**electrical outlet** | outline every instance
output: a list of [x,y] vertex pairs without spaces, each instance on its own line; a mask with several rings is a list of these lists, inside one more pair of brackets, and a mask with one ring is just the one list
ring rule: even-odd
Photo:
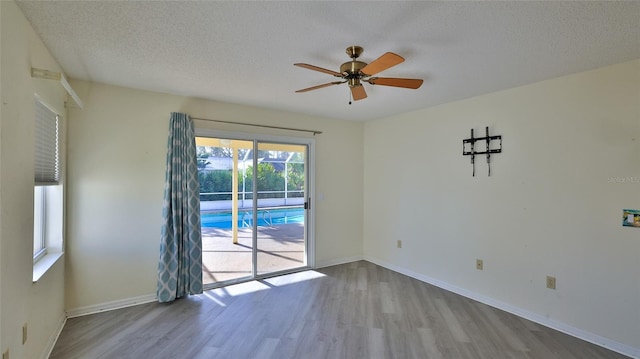
[[476,259],[476,269],[479,270],[483,270],[483,260],[481,259]]
[[555,290],[556,288],[556,278],[552,276],[547,276],[546,279],[546,288]]
[[2,359],[9,359],[9,349],[7,349],[2,355]]
[[22,344],[24,345],[26,343],[27,339],[28,328],[27,323],[25,323],[22,328]]
[[397,240],[397,248],[402,248],[402,240]]

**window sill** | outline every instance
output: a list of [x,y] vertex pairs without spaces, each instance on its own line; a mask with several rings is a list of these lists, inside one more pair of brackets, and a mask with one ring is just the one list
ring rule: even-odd
[[63,252],[56,253],[51,253],[47,254],[33,264],[33,283],[36,283],[63,255]]

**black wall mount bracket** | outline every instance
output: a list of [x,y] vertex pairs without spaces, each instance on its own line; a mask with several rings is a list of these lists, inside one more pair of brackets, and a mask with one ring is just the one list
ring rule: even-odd
[[[472,172],[472,176],[475,176],[475,155],[486,155],[486,159],[488,166],[488,176],[491,176],[491,154],[496,153],[502,153],[502,140],[501,135],[497,135],[489,136],[489,128],[487,125],[486,130],[486,136],[482,137],[474,137],[474,129],[471,129],[471,137],[467,139],[463,139],[463,156],[467,155],[471,156]],[[477,151],[476,149],[478,140],[486,143],[484,151]],[[492,141],[499,141],[499,147],[492,147]]]

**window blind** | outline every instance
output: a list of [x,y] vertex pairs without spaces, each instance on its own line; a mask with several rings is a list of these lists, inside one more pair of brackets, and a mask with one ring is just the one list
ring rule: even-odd
[[59,116],[37,99],[35,101],[35,181],[36,185],[57,185],[59,180],[58,141],[58,128]]

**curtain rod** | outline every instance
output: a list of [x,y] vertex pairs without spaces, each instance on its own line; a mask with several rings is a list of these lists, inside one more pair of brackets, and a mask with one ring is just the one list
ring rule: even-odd
[[192,117],[193,120],[197,120],[214,122],[230,124],[239,125],[258,127],[265,128],[285,130],[304,132],[311,133],[315,136],[317,134],[322,134],[322,131],[316,130],[301,129],[297,128],[285,127],[275,126],[256,124],[238,122],[230,121],[218,120],[201,118]]

